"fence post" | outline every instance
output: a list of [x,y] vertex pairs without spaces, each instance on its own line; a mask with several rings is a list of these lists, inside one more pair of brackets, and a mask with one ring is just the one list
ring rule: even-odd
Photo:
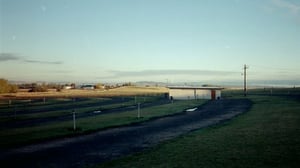
[[138,118],[140,118],[140,103],[138,103]]
[[75,108],[73,111],[73,129],[75,132],[76,128],[76,117]]
[[16,119],[17,111],[16,110],[16,106],[14,106],[14,119]]

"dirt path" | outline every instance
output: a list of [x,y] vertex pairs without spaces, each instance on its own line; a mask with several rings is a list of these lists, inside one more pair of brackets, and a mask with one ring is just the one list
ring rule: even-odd
[[98,163],[142,150],[164,141],[200,128],[206,127],[229,119],[248,110],[251,106],[251,101],[244,99],[224,100],[211,101],[192,112],[185,112],[172,116],[161,118],[138,124],[112,129],[74,138],[68,138],[40,144],[33,145],[10,151],[0,153],[0,161],[2,165],[9,165],[9,167],[44,167],[81,167]]

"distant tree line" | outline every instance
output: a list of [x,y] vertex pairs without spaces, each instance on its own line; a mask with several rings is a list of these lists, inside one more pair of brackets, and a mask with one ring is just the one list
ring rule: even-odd
[[22,84],[18,85],[20,89],[28,89],[29,92],[46,92],[50,89],[53,89],[57,91],[61,91],[63,89],[67,89],[65,88],[72,89],[73,89],[77,86],[74,83],[70,84],[64,84],[48,83],[44,83],[40,84],[34,83],[24,83],[26,84]]
[[[49,83],[32,83],[12,84],[7,81],[9,80],[4,79],[0,79],[0,93],[16,93],[20,89],[24,91],[33,92],[46,92],[50,89],[57,91],[60,91],[64,89],[74,89],[76,88],[76,84],[74,83],[63,84]],[[94,89],[102,89],[106,90],[120,87],[129,86],[134,86],[134,84],[130,82],[128,82],[121,84],[109,85],[100,83],[93,85]]]
[[13,84],[10,84],[7,80],[3,79],[0,79],[0,93],[16,93],[18,90],[18,86]]

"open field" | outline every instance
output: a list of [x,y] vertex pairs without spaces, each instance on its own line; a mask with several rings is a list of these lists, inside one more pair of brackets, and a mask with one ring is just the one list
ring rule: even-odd
[[[259,96],[255,95],[246,97],[254,103],[250,111],[230,121],[223,124],[200,130],[162,144],[158,145],[153,149],[121,159],[112,161],[96,166],[97,168],[112,167],[137,167],[215,167],[277,167],[299,167],[300,163],[300,99],[293,96],[289,98],[285,96],[263,96],[262,92],[256,91]],[[241,97],[241,91],[235,91],[235,96],[230,98]],[[280,95],[287,91],[286,89],[280,90]]]
[[[300,155],[300,105],[299,88],[285,89],[273,88],[272,92],[265,89],[248,90],[248,96],[244,98],[242,90],[223,90],[225,104],[221,105],[215,100],[216,107],[212,106],[214,101],[193,100],[172,102],[164,97],[163,93],[146,94],[135,96],[124,96],[132,94],[124,94],[123,96],[83,97],[76,98],[72,97],[55,98],[47,97],[45,102],[43,97],[33,99],[18,99],[12,100],[11,104],[7,104],[7,99],[0,103],[0,156],[8,151],[32,144],[49,143],[62,139],[74,137],[80,141],[82,136],[91,135],[94,146],[100,147],[93,134],[94,131],[102,139],[100,135],[111,130],[122,130],[121,128],[134,126],[138,123],[153,123],[170,118],[185,117],[185,109],[204,106],[206,108],[200,118],[212,114],[216,115],[228,107],[233,112],[237,111],[235,106],[242,105],[237,102],[250,101],[254,104],[248,112],[230,121],[193,132],[165,142],[159,140],[163,134],[157,133],[160,137],[155,140],[162,143],[141,152],[116,160],[106,162],[95,167],[133,167],[298,167]],[[77,118],[76,123],[76,131],[73,130],[72,110],[76,107]],[[122,136],[113,133],[112,138],[105,142],[119,142],[115,138],[122,140]],[[175,130],[170,132],[179,133],[180,124],[174,120],[172,126]],[[126,141],[139,142],[134,138],[146,130],[142,129],[134,133],[133,139]],[[89,154],[85,159],[97,164],[97,159],[93,160]],[[141,117],[138,118],[137,102],[140,106]],[[113,152],[100,155],[104,156],[115,157]],[[165,130],[158,124],[155,128],[159,131]],[[197,118],[192,117],[184,122],[189,123]],[[84,148],[91,144],[79,143]],[[70,153],[75,149],[69,143]],[[50,151],[62,153],[54,149]],[[38,157],[33,154],[31,159]],[[48,157],[46,149],[44,154]],[[118,148],[108,150],[120,150]],[[189,124],[187,128],[192,129]],[[196,114],[194,111],[189,114]]]
[[[51,167],[64,168],[68,167],[77,168],[91,165],[139,151],[159,143],[187,133],[191,131],[227,120],[248,110],[251,106],[251,102],[245,99],[237,99],[227,100],[214,101],[208,101],[202,105],[201,104],[197,105],[197,109],[184,111],[170,115],[149,120],[144,122],[127,125],[120,127],[112,128],[85,135],[78,137],[59,139],[42,143],[39,143],[23,147],[0,154],[0,161],[4,164],[14,167],[45,167],[45,165],[51,165]],[[182,102],[191,103],[191,100],[181,101]]]
[[79,89],[63,90],[59,92],[52,91],[50,92],[22,92],[14,93],[0,94],[0,99],[4,99],[8,100],[13,99],[25,99],[23,98],[29,99],[49,97],[65,98],[82,97],[102,97],[123,96],[144,95],[150,94],[151,95],[166,93],[168,92],[167,88],[161,87],[141,87],[130,86],[126,87],[122,87],[108,90],[85,90]]
[[[189,104],[185,102],[176,102],[171,106],[169,105],[171,102],[165,98],[166,88],[152,87],[122,87],[106,91],[90,90],[67,90],[60,92],[51,92],[29,93],[22,92],[13,94],[0,94],[0,149],[8,148],[56,138],[84,134],[98,130],[116,126],[144,121],[156,117],[179,112],[198,103],[196,102]],[[137,119],[137,104],[140,103],[141,112],[143,112],[141,118]],[[76,131],[73,130],[73,114],[74,110],[76,114]]]
[[[206,101],[195,100],[193,101],[174,101],[173,103],[164,97],[164,95],[156,96],[140,96],[104,99],[94,98],[82,98],[75,101],[71,99],[52,99],[45,104],[39,101],[33,102],[29,102],[30,104],[26,101],[20,102],[16,102],[18,108],[7,107],[7,105],[3,105],[0,109],[0,138],[0,149],[4,149],[33,143],[60,137],[75,136],[113,127],[146,121],[155,117],[159,117],[173,114],[181,112],[188,108],[191,108],[200,105]],[[76,131],[73,130],[73,109],[76,108]],[[138,116],[137,103],[140,103],[140,119]]]
[[[300,96],[300,89],[299,87],[283,88],[270,87],[267,87],[263,88],[258,88],[248,89],[247,92],[248,95],[257,95],[274,96]],[[243,95],[243,90],[241,89],[233,89],[235,90],[230,89],[226,89],[221,93],[225,96],[230,96],[228,97],[235,96],[239,96]]]
[[48,102],[40,103],[44,101],[36,99],[35,102],[30,101],[30,102],[22,100],[22,103],[17,100],[9,106],[5,105],[0,106],[0,128],[5,128],[30,126],[37,125],[41,123],[50,122],[54,122],[71,119],[71,113],[75,111],[76,113],[76,118],[82,118],[92,116],[105,114],[115,112],[115,113],[120,112],[131,110],[136,108],[137,103],[141,103],[142,107],[147,107],[161,104],[170,103],[162,96],[149,96],[143,97],[139,96],[131,97],[124,97],[120,98],[116,97],[108,98],[88,98],[64,99],[63,100],[54,98],[46,101]]

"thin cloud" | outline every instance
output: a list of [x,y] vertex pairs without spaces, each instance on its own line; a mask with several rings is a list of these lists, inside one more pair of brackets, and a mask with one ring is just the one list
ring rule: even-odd
[[0,53],[0,62],[11,61],[18,61],[26,63],[43,64],[48,64],[52,65],[50,64],[56,65],[63,64],[63,62],[61,61],[47,61],[35,60],[27,59],[14,53]]
[[278,7],[287,9],[289,11],[294,14],[299,14],[300,10],[300,5],[295,4],[291,2],[284,0],[272,0],[272,3]]
[[22,57],[15,55],[17,54],[9,53],[0,53],[0,62],[11,61],[15,61],[23,59],[22,58]]
[[31,60],[26,60],[28,59],[24,60],[24,62],[30,63],[45,64],[54,64],[58,65],[59,64],[63,64],[63,62],[59,61],[45,61]]
[[130,77],[144,77],[159,76],[164,75],[162,76],[173,75],[194,75],[209,76],[213,75],[218,76],[230,75],[239,73],[241,72],[227,71],[201,70],[146,70],[142,71],[109,71],[110,75],[111,74],[113,75],[106,77],[109,78]]
[[73,73],[75,71],[69,70],[55,70],[50,72],[55,73],[59,73],[59,74],[63,73],[64,74],[69,73]]

